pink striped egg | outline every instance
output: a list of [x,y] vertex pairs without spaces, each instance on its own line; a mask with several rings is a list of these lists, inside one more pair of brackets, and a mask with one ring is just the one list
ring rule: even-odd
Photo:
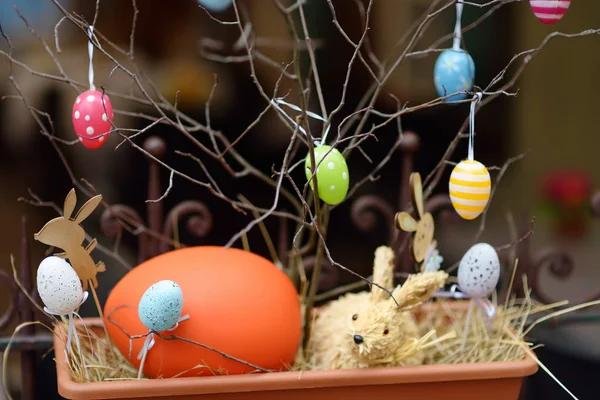
[[571,0],[530,0],[530,4],[533,11],[536,17],[540,21],[545,24],[553,24],[559,21],[564,15],[567,11],[570,5]]
[[462,160],[453,170],[450,177],[449,186],[449,193],[452,204],[457,213],[463,218],[469,220],[477,218],[484,210],[489,200],[491,191],[491,179],[487,168],[479,162],[474,160]]

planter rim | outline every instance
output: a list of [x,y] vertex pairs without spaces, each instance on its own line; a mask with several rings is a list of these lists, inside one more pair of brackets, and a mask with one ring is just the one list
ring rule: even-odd
[[[143,379],[143,386],[136,380],[81,383],[74,382],[64,359],[61,355],[65,353],[64,331],[58,324],[54,331],[54,342],[58,387],[58,391],[61,396],[74,399],[144,398],[176,395],[230,393],[317,388],[364,385],[375,385],[455,381],[512,378],[520,378],[534,374],[539,369],[529,350],[525,352],[525,358],[517,361],[457,364],[423,365],[419,366],[307,371],[293,371],[235,375],[188,377],[161,379]],[[103,322],[101,318],[83,318],[86,327],[101,327]],[[82,325],[83,321],[77,320],[76,325]],[[524,349],[530,350],[523,344]]]

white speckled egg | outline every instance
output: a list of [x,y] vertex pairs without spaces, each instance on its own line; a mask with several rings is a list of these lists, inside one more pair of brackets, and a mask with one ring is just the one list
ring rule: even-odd
[[497,253],[493,247],[486,243],[478,243],[471,247],[465,254],[459,263],[458,272],[458,285],[460,290],[468,295],[472,298],[484,298],[490,295],[495,288],[499,280],[500,270],[500,265]]
[[37,289],[44,304],[50,311],[60,315],[67,315],[81,304],[83,297],[82,284],[76,272],[66,260],[56,256],[51,256],[44,259],[40,264],[37,271]]
[[143,295],[138,306],[138,314],[141,321],[147,328],[153,331],[159,332],[167,330],[173,327],[178,321],[181,315],[183,304],[183,294],[178,284],[170,280],[162,280],[149,287]]

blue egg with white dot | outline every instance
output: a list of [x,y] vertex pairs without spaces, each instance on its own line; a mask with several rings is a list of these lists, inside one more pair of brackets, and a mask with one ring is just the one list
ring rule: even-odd
[[[447,49],[440,54],[434,66],[434,81],[438,96],[443,97],[459,92],[471,91],[474,83],[475,73],[475,67],[474,62],[469,53],[461,49]],[[463,100],[467,97],[467,93],[458,93],[443,100],[449,102]]]
[[141,321],[148,329],[157,332],[165,331],[173,327],[178,321],[181,315],[183,306],[183,295],[180,286],[175,282],[168,280],[162,280],[150,286],[142,296],[138,308],[138,314]]
[[226,10],[233,4],[233,0],[198,0],[198,3],[209,11],[212,12],[222,12]]

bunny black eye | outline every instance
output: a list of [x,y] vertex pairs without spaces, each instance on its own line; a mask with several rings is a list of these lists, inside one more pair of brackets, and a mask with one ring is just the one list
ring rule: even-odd
[[389,329],[385,328],[383,334],[385,336],[389,334]]
[[352,321],[353,319],[354,321],[358,319],[358,314],[354,314],[352,317]]

